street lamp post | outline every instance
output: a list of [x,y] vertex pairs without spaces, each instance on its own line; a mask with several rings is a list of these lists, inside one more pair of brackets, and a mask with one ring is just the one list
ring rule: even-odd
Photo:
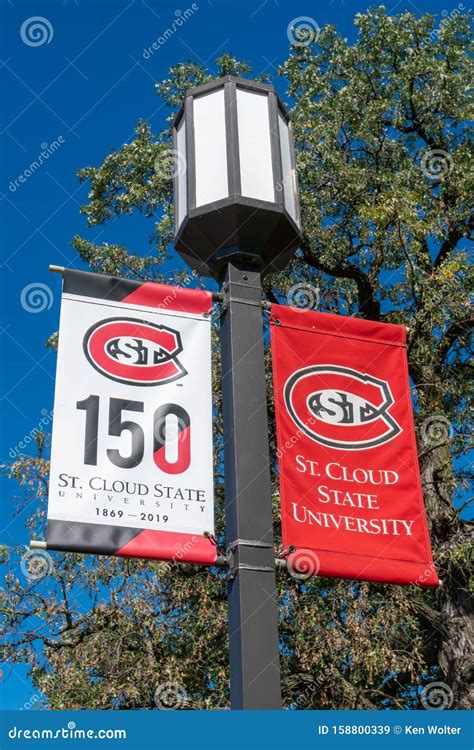
[[281,698],[269,454],[264,362],[261,275],[283,269],[294,253],[299,239],[299,207],[290,119],[272,86],[230,76],[190,89],[173,125],[177,167],[175,178],[175,247],[195,272],[219,279],[223,298],[221,326],[226,527],[227,544],[230,555],[230,577],[228,590],[231,705],[233,709],[281,709]]

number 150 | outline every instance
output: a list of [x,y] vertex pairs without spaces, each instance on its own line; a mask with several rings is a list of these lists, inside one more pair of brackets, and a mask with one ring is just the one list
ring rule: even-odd
[[[170,474],[178,474],[184,472],[189,467],[191,458],[190,437],[190,416],[184,408],[175,404],[168,403],[156,408],[153,418],[153,460],[159,469]],[[119,437],[125,432],[129,432],[131,439],[131,449],[129,455],[124,455],[117,449],[107,449],[106,454],[111,463],[120,468],[134,468],[140,464],[144,456],[145,448],[145,434],[143,428],[136,422],[121,417],[124,411],[144,413],[144,402],[109,398],[108,436]],[[98,438],[100,399],[99,395],[90,395],[89,397],[76,403],[76,409],[86,411],[84,450],[84,464],[96,466],[98,458]]]

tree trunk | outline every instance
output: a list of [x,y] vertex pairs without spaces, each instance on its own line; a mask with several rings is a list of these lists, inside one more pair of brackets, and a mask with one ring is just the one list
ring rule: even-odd
[[436,630],[438,662],[442,672],[442,678],[453,692],[453,699],[452,708],[468,709],[474,706],[473,674],[474,664],[474,634],[473,599],[469,589],[470,570],[468,552],[472,544],[472,525],[460,520],[452,502],[453,475],[450,449],[451,427],[442,416],[442,385],[431,368],[423,373],[423,381],[430,384],[427,388],[419,387],[419,391],[424,390],[422,397],[433,415],[432,420],[438,419],[441,427],[439,438],[429,437],[421,447],[420,460],[424,496],[433,544],[435,561],[440,579],[440,585],[436,595],[438,607],[441,614],[441,626]]

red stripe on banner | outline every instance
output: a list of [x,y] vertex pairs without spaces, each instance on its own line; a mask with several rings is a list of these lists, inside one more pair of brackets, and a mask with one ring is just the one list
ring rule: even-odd
[[425,587],[439,585],[433,564],[419,470],[407,362],[404,327],[272,305],[271,334],[283,544],[287,550],[297,550],[288,557],[289,568],[302,578],[312,574],[399,584],[414,584]]
[[211,538],[195,534],[150,530],[144,530],[114,553],[118,556],[134,557],[167,561],[184,562],[207,565],[215,564],[217,557],[217,552],[215,544]]
[[370,557],[365,555],[358,555],[315,549],[300,548],[286,557],[289,572],[297,577],[304,578],[314,575],[348,579],[355,579],[403,585],[414,585],[422,587],[438,587],[439,581],[433,563],[420,563],[395,559]]
[[123,298],[121,302],[151,307],[155,307],[164,310],[169,309],[175,311],[197,314],[211,313],[212,307],[212,293],[202,290],[189,289],[150,282],[146,282]]

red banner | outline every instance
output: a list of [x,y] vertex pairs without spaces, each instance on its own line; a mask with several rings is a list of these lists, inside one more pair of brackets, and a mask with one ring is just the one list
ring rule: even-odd
[[405,327],[272,305],[271,330],[277,435],[281,496],[282,532],[289,570],[302,579],[312,574],[389,583],[437,586],[438,579],[433,563],[424,507],[416,448],[405,344]]

